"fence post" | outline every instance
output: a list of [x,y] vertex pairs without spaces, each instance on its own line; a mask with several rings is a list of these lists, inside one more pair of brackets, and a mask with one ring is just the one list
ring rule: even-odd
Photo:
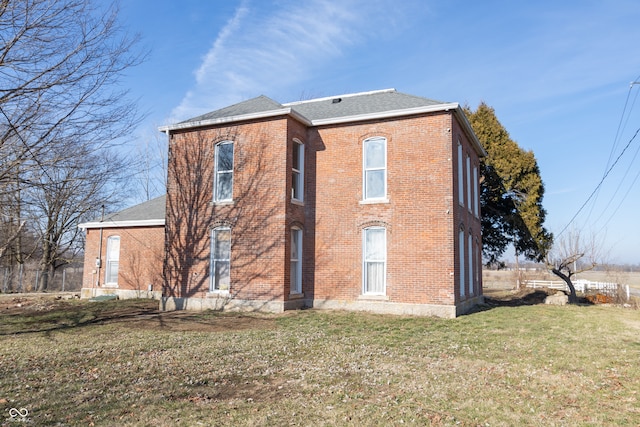
[[24,267],[23,269],[23,264],[19,264],[19,288],[18,286],[19,292],[24,292],[23,283],[23,273]]
[[62,273],[62,292],[66,291],[65,290],[65,284],[66,272],[66,268],[63,268]]

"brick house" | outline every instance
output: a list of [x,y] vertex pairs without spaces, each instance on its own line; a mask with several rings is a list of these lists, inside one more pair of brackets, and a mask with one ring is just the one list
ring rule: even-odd
[[[159,129],[169,136],[169,156],[165,222],[165,245],[161,307],[165,309],[257,309],[277,311],[307,307],[455,317],[482,301],[481,264],[481,231],[479,197],[479,158],[485,154],[459,105],[404,94],[391,89],[282,104],[262,96]],[[122,237],[121,250],[125,248],[123,229],[110,229]]]
[[162,270],[164,255],[164,234],[166,197],[162,196],[155,199],[107,216],[100,220],[81,224],[78,226],[86,231],[83,279],[81,293],[82,299],[108,294],[117,295],[121,298],[160,298],[162,294]]

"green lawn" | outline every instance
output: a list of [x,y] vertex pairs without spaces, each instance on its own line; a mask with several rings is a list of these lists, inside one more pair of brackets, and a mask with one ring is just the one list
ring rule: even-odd
[[[83,426],[314,425],[460,425],[464,426],[577,425],[640,425],[640,310],[595,306],[561,307],[540,305],[494,308],[451,320],[309,310],[290,312],[283,315],[251,315],[208,313],[155,314],[156,303],[144,301],[111,301],[90,303],[82,301],[21,314],[0,313],[0,425],[15,425],[22,420],[38,426]],[[26,408],[29,413],[24,419],[10,408]]]

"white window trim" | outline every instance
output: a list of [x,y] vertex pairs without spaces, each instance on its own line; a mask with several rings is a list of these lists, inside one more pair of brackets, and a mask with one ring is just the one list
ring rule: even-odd
[[209,276],[210,274],[209,293],[212,294],[228,294],[232,283],[229,283],[229,289],[215,289],[215,274],[216,262],[223,261],[229,261],[229,276],[231,279],[231,249],[230,247],[229,254],[229,259],[220,259],[214,258],[215,248],[215,241],[216,243],[215,233],[218,231],[229,231],[230,239],[229,243],[231,247],[231,230],[230,227],[223,226],[221,227],[217,227],[211,230],[210,237],[210,269]]
[[467,207],[470,212],[472,209],[472,198],[471,175],[471,163],[469,155],[467,153],[466,158],[466,178],[467,200]]
[[474,295],[474,264],[473,260],[474,252],[473,238],[471,232],[468,235],[468,242],[467,247],[469,268],[468,279],[469,290],[469,295]]
[[461,229],[459,232],[459,282],[460,298],[465,297],[465,290],[466,286],[465,277],[465,265],[466,261],[465,250],[465,235],[464,230]]
[[457,161],[458,165],[458,176],[459,198],[459,204],[464,206],[464,191],[463,170],[463,160],[462,156],[463,154],[462,145],[458,139]]
[[[118,287],[119,267],[120,249],[121,239],[119,235],[112,235],[107,238],[106,252],[105,275],[105,287]],[[111,248],[112,242],[117,239],[118,241],[118,257],[116,260],[112,259],[111,254]],[[111,269],[110,264],[114,262],[114,261],[118,263],[118,270],[116,273],[115,281],[109,279],[113,279],[109,273]]]
[[474,213],[476,217],[479,217],[479,201],[480,197],[479,186],[479,182],[478,169],[477,165],[474,165],[473,171],[474,189]]
[[[299,147],[298,156],[298,165],[301,167],[298,169],[293,168],[293,161],[292,164],[292,172],[299,174],[298,188],[294,188],[296,182],[292,182],[292,202],[298,202],[297,204],[304,202],[304,192],[305,188],[304,181],[304,169],[305,147],[304,143],[297,139],[293,140],[294,148],[296,143]],[[293,196],[296,192],[300,196],[298,197]]]
[[[386,296],[387,274],[387,229],[384,227],[378,226],[363,228],[362,239],[362,296]],[[384,230],[384,258],[380,260],[370,260],[366,258],[366,234],[368,230]],[[381,292],[367,292],[367,262],[383,262],[383,288]]]
[[[235,145],[233,141],[221,141],[215,145],[214,172],[214,179],[213,198],[214,202],[222,204],[229,203],[233,202],[233,191],[234,171],[233,167],[235,163]],[[231,143],[233,151],[233,160],[232,169],[228,170],[218,170],[218,150],[221,145],[226,145]],[[218,184],[219,186],[218,178],[221,173],[231,173],[231,197],[227,199],[218,199]]]
[[[387,138],[378,136],[368,138],[363,141],[362,158],[362,181],[363,185],[362,190],[362,199],[361,204],[384,203],[388,203],[388,187],[387,183],[388,171],[388,167]],[[385,154],[384,163],[384,167],[372,168],[366,168],[366,151],[367,143],[375,140],[380,140],[384,141]],[[376,170],[384,170],[384,194],[380,197],[373,197],[367,198],[367,180],[366,182],[367,171],[373,171]]]
[[481,288],[480,283],[481,285],[481,268],[482,258],[480,241],[476,237],[475,246],[475,259],[476,263],[475,272],[475,280],[476,286],[477,286],[479,290]]
[[295,284],[290,282],[290,295],[297,295],[302,294],[302,272],[303,250],[303,230],[300,228],[295,226],[291,228],[291,236],[293,241],[294,231],[297,236],[298,258],[296,259],[293,258],[293,253],[290,249],[291,255],[290,259],[291,263],[296,262],[296,277],[297,279]]

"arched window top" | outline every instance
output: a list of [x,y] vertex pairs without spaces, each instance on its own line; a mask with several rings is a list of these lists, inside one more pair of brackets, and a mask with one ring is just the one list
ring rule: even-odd
[[211,230],[222,228],[227,229],[231,229],[232,227],[232,222],[226,219],[218,219],[214,221],[213,222],[210,227]]
[[392,226],[388,223],[384,221],[380,220],[370,220],[365,222],[358,225],[359,229],[378,228],[383,228],[387,230],[388,231],[390,231],[391,227]]
[[364,142],[377,141],[382,141],[386,142],[387,140],[388,139],[384,136],[376,135],[375,136],[371,136],[364,139]]

